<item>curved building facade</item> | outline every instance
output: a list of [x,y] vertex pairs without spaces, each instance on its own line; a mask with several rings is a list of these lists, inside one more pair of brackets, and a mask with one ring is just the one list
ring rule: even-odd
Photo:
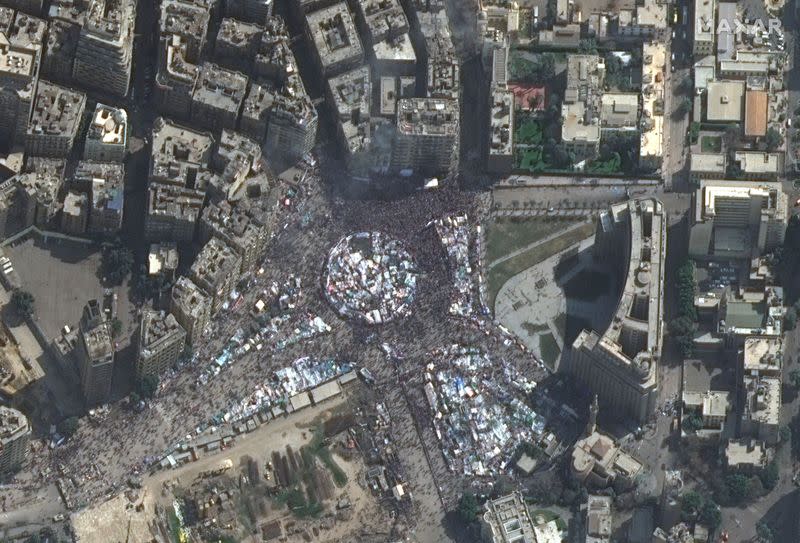
[[598,396],[601,406],[611,409],[623,419],[633,420],[639,424],[646,422],[655,410],[658,388],[658,365],[661,355],[663,336],[663,292],[667,221],[663,205],[657,199],[640,199],[617,204],[601,214],[598,220],[594,250],[596,256],[609,262],[617,268],[617,277],[622,278],[618,304],[608,328],[602,332],[583,330],[573,342],[571,355],[563,368]]

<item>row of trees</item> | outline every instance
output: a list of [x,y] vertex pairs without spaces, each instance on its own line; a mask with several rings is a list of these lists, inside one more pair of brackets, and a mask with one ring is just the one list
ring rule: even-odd
[[695,291],[694,266],[691,260],[686,260],[678,269],[676,275],[678,298],[677,317],[670,322],[669,329],[677,347],[684,358],[690,358],[693,353],[693,337],[697,316],[694,304]]

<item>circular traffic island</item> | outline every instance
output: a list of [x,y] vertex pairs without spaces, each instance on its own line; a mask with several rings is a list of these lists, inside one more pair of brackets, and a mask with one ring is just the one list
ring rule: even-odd
[[360,232],[343,237],[329,253],[324,289],[326,298],[341,316],[362,321],[368,324],[381,324],[409,314],[416,291],[418,275],[412,258],[399,241],[389,238],[380,232]]

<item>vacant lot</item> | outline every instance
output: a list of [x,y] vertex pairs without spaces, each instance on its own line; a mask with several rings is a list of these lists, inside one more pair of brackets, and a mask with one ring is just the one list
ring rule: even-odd
[[567,218],[561,219],[554,218],[546,220],[539,218],[507,217],[501,217],[496,219],[488,225],[486,244],[487,251],[486,255],[487,265],[505,256],[566,228],[575,223],[575,219]]
[[487,282],[490,305],[493,307],[495,298],[500,289],[510,278],[535,265],[549,257],[558,253],[592,235],[595,229],[595,225],[591,221],[571,229],[559,235],[520,252],[514,256],[490,268],[488,273]]

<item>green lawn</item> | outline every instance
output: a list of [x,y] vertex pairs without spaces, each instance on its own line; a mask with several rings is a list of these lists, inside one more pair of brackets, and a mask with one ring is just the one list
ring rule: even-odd
[[528,119],[520,123],[519,127],[516,132],[516,136],[515,143],[519,144],[534,145],[538,145],[542,143],[543,137],[543,130],[541,124],[537,121]]
[[551,369],[555,369],[557,360],[561,353],[561,349],[559,347],[553,334],[552,333],[548,333],[539,336],[540,354],[543,362],[548,365]]
[[722,140],[721,136],[703,136],[700,143],[701,147],[701,151],[705,153],[717,153],[721,152],[722,148]]
[[565,228],[575,223],[575,219],[551,220],[547,221],[533,218],[499,218],[488,224],[486,243],[487,248],[486,257],[487,264]]
[[[497,294],[505,283],[514,276],[523,271],[585,239],[593,234],[595,229],[594,223],[588,222],[529,249],[489,269],[487,277],[487,287],[490,304],[493,308]],[[487,249],[487,255],[490,248],[490,245]],[[508,254],[508,250],[503,254]]]

